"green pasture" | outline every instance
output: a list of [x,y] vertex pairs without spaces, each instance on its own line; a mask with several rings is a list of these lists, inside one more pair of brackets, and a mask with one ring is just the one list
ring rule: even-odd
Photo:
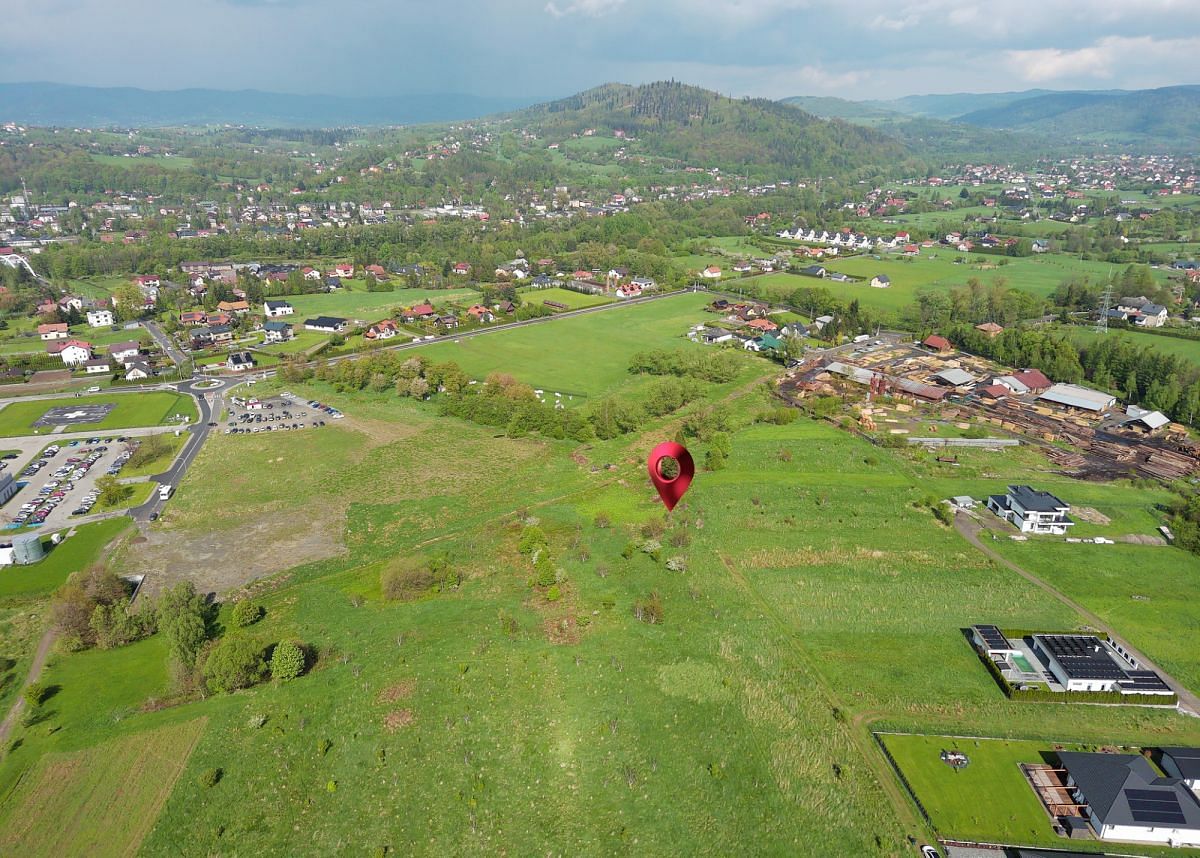
[[1093,328],[1071,327],[1070,331],[1072,338],[1080,344],[1089,344],[1097,341],[1100,337],[1119,338],[1131,342],[1139,348],[1147,348],[1160,353],[1180,357],[1200,365],[1200,339],[1186,339],[1133,330],[1113,329],[1104,334],[1097,333]]
[[403,309],[427,300],[439,307],[442,303],[467,301],[472,304],[479,296],[475,290],[463,288],[450,290],[397,289],[390,292],[374,292],[341,290],[331,293],[288,296],[282,299],[291,303],[295,310],[294,316],[283,319],[302,326],[305,319],[320,315],[348,318],[362,318],[370,323],[390,316],[394,309]]
[[566,305],[569,309],[579,309],[604,304],[613,303],[614,298],[606,295],[594,295],[581,293],[557,287],[543,289],[520,289],[521,300],[525,303],[541,306],[546,300]]

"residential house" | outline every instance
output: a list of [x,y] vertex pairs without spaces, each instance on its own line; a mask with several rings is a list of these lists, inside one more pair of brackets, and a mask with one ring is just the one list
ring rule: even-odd
[[403,320],[407,322],[418,321],[427,321],[436,318],[437,314],[433,306],[429,303],[417,304],[402,314]]
[[994,338],[1003,332],[1004,328],[996,323],[990,321],[976,325],[975,329],[986,335],[989,338]]
[[615,294],[618,299],[626,299],[638,297],[642,296],[642,288],[634,283],[629,283],[617,287]]
[[66,365],[79,365],[92,358],[91,344],[85,341],[74,339],[69,339],[64,341],[56,341],[49,344],[47,348],[48,354],[59,356]]
[[255,361],[250,352],[242,351],[230,353],[226,361],[226,369],[235,372],[248,371],[253,369],[255,365]]
[[291,325],[285,322],[277,321],[267,321],[262,326],[264,333],[264,343],[270,343],[285,342],[293,339],[294,335],[293,329]]
[[383,267],[377,264],[366,265],[366,272],[372,276],[377,280],[382,281],[389,279],[389,274]]
[[395,321],[388,319],[376,323],[370,326],[364,333],[364,338],[368,340],[384,340],[394,338],[399,332],[399,327]]
[[825,278],[827,275],[827,270],[824,266],[812,265],[801,269],[799,273],[803,275],[819,278]]
[[457,317],[451,314],[438,316],[436,322],[439,326],[448,330],[455,329],[459,326],[459,321]]
[[87,374],[104,374],[110,372],[111,368],[109,361],[106,359],[91,359],[83,362],[82,364]]
[[641,276],[632,278],[629,284],[643,291],[653,289],[656,287],[656,282],[652,278]]
[[355,270],[353,264],[340,264],[335,266],[332,272],[334,276],[341,278],[353,278]]
[[320,281],[323,276],[321,271],[310,266],[306,266],[300,270],[304,279],[310,281]]
[[180,324],[190,326],[201,326],[207,324],[207,314],[202,311],[188,311],[180,314]]
[[218,303],[217,309],[222,312],[240,315],[247,313],[250,309],[249,303],[245,300],[238,300],[234,301],[222,301]]
[[1000,517],[1014,525],[1023,533],[1064,535],[1074,523],[1069,516],[1070,506],[1050,493],[1036,490],[1026,485],[1009,485],[1006,495],[990,495],[987,500],[987,507]]
[[125,365],[129,361],[140,357],[140,343],[133,341],[127,341],[113,344],[108,347],[109,358],[119,364]]
[[471,274],[471,265],[466,262],[460,262],[453,265],[452,273],[456,275],[465,276]]
[[713,327],[705,327],[693,332],[690,338],[708,345],[713,345],[731,341],[734,339],[733,333],[725,329]]
[[87,311],[87,319],[89,326],[93,328],[104,327],[111,327],[114,323],[114,315],[111,310],[103,309],[95,309]]
[[304,323],[305,328],[309,330],[332,333],[341,333],[346,330],[348,323],[347,319],[335,317],[320,316],[315,318],[307,319]]
[[227,326],[231,324],[232,320],[232,316],[228,313],[218,311],[208,316],[208,321],[209,325]]
[[489,309],[482,305],[476,304],[468,308],[467,312],[477,323],[490,323],[495,321],[495,314]]
[[1076,803],[1081,806],[1083,817],[1100,840],[1159,843],[1176,847],[1200,847],[1200,800],[1181,778],[1160,776],[1148,760],[1140,754],[1118,754],[1057,751],[1059,765],[1065,771],[1066,785]]
[[882,274],[871,277],[870,286],[874,288],[888,288],[892,285],[890,279],[887,275]]
[[756,318],[747,322],[747,327],[757,332],[772,332],[778,330],[778,325],[774,322],[768,319],[762,318]]
[[722,271],[720,267],[716,266],[708,266],[701,272],[701,276],[707,279],[720,279],[722,276]]
[[68,323],[49,323],[47,324],[40,324],[37,329],[38,335],[42,341],[51,341],[61,339],[65,339],[70,336]]
[[131,381],[143,380],[150,377],[152,369],[147,361],[134,361],[126,367],[125,379]]
[[161,279],[155,275],[142,275],[134,278],[135,284],[144,289],[152,289],[156,290],[161,288]]
[[1164,747],[1159,749],[1161,754],[1161,767],[1169,776],[1181,779],[1192,792],[1200,793],[1200,748],[1178,747]]
[[276,318],[294,314],[294,307],[288,301],[268,300],[264,302],[264,313],[267,318]]

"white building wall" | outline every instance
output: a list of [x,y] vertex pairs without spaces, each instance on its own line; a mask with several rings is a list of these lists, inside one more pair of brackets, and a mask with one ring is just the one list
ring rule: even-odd
[[1178,846],[1200,846],[1200,830],[1181,829],[1161,827],[1154,828],[1133,826],[1104,825],[1101,832],[1101,838],[1107,840],[1115,840],[1170,844]]

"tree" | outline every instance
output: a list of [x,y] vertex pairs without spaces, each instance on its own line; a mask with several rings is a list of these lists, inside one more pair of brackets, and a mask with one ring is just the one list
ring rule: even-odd
[[204,598],[195,592],[194,585],[189,581],[184,581],[165,591],[160,598],[157,607],[159,630],[166,635],[171,656],[187,668],[193,667],[201,648],[208,637],[207,618],[207,608]]
[[262,680],[268,668],[262,656],[263,647],[251,638],[240,635],[234,635],[223,639],[212,648],[203,663],[202,674],[209,689],[214,692],[229,693],[252,685]]
[[304,671],[306,659],[303,649],[297,644],[287,641],[283,641],[278,643],[274,649],[270,662],[270,670],[272,678],[281,681],[288,681],[301,675]]
[[119,505],[131,495],[134,487],[121,483],[115,476],[106,474],[97,479],[96,487],[100,494],[99,499],[104,506],[115,507]]

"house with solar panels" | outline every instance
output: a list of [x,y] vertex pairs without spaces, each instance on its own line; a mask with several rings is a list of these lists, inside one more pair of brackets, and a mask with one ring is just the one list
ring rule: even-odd
[[1108,754],[1059,751],[1057,755],[1069,790],[1096,837],[1101,839],[1162,844],[1191,847],[1200,846],[1200,800],[1181,778],[1161,775],[1144,756],[1132,754]]
[[1153,695],[1170,696],[1173,692],[1156,672],[1143,669],[1132,657],[1118,652],[1110,644],[1093,635],[1069,634],[1036,634],[1032,636],[1032,652],[1061,686],[1068,692],[1114,692],[1122,694]]
[[1011,523],[1024,533],[1063,535],[1075,523],[1069,516],[1070,506],[1052,494],[1034,489],[1026,485],[1009,485],[1006,495],[990,495],[986,501],[987,508],[1003,519]]

